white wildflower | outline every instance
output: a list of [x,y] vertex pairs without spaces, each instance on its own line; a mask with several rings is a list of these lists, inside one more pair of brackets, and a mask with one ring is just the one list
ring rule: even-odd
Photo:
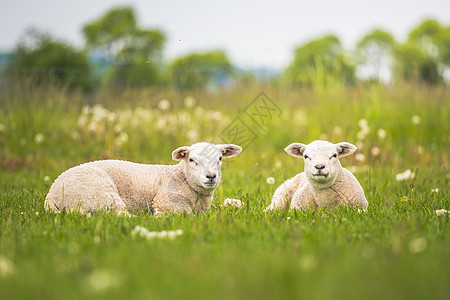
[[333,134],[337,135],[341,135],[343,131],[342,129],[343,128],[339,126],[335,126],[333,129]]
[[240,200],[228,198],[227,197],[224,201],[223,205],[226,206],[230,206],[241,207],[243,204],[244,203]]
[[6,258],[1,256],[0,257],[0,278],[3,277],[7,277],[13,275],[15,271],[15,268],[12,262]]
[[135,227],[134,227],[131,233],[132,237],[140,236],[148,239],[159,238],[165,238],[174,239],[174,238],[183,234],[183,230],[179,229],[174,231],[159,231],[161,232],[153,231],[148,231],[145,227],[137,226]]
[[421,123],[421,119],[419,115],[413,115],[411,119],[411,122],[415,125],[417,125]]
[[187,108],[191,108],[195,106],[196,102],[195,98],[191,96],[187,96],[184,100],[184,103]]
[[187,133],[186,132],[188,138],[190,139],[188,140],[194,141],[198,140],[199,137],[198,132],[194,129],[189,130]]
[[82,115],[85,115],[90,114],[91,110],[91,109],[88,105],[84,105],[82,108]]
[[358,208],[357,212],[359,213],[363,213],[367,212],[367,209],[360,209]]
[[438,193],[439,191],[439,189],[437,188],[433,189],[432,188],[431,193]]
[[157,128],[161,130],[166,128],[166,119],[164,118],[160,118],[159,120],[158,118],[157,124]]
[[222,113],[218,111],[215,111],[211,113],[211,119],[215,121],[219,121],[223,119],[223,115]]
[[129,138],[127,133],[123,132],[121,132],[117,138],[115,140],[116,145],[121,146],[125,144],[128,140]]
[[78,120],[78,127],[82,128],[84,127],[88,124],[89,118],[85,115],[81,115]]
[[350,166],[346,168],[352,173],[357,173],[359,171],[359,167],[355,166]]
[[355,157],[356,161],[357,161],[361,163],[365,161],[365,155],[361,153],[358,153],[358,155],[357,153]]
[[36,216],[39,216],[39,212],[37,210],[35,213]]
[[364,147],[364,142],[361,140],[357,140],[355,144],[358,149],[362,150]]
[[357,134],[357,138],[360,140],[363,140],[368,133],[370,133],[370,127],[368,125],[368,121],[366,119],[362,119],[358,122],[361,129],[360,130]]
[[409,249],[411,253],[418,253],[422,252],[426,249],[427,245],[427,242],[425,238],[421,237],[419,238],[417,238],[410,241],[409,245]]
[[107,115],[107,120],[112,123],[116,120],[117,117],[115,113],[113,112],[108,112]]
[[439,209],[441,210],[436,210],[435,212],[437,216],[441,216],[446,214],[449,213],[448,211],[444,209]]
[[367,128],[368,126],[368,121],[365,119],[360,119],[358,122],[359,126],[362,128]]
[[39,145],[40,144],[42,144],[44,140],[44,135],[42,133],[38,133],[34,138],[34,142]]
[[407,169],[407,170],[401,173],[396,174],[396,177],[395,177],[397,181],[402,181],[411,180],[415,178],[415,173],[413,172],[409,169]]
[[119,133],[122,132],[123,128],[122,124],[116,124],[114,127],[114,131],[115,133]]
[[107,270],[94,270],[87,278],[87,286],[91,288],[94,292],[101,292],[109,290],[115,288],[119,287],[121,284],[121,278],[119,273],[115,271]]
[[98,128],[99,128],[98,125],[96,121],[93,121],[89,123],[88,127],[88,131],[93,132],[97,132]]
[[92,109],[92,119],[98,122],[104,119],[108,116],[109,111],[106,109],[101,105],[95,105]]
[[49,182],[50,181],[50,177],[48,176],[44,176],[43,180],[44,178],[44,182]]
[[268,177],[266,180],[267,183],[271,185],[275,184],[275,179],[272,177]]
[[379,156],[381,153],[381,149],[377,146],[373,146],[370,151],[371,155],[374,156]]
[[417,145],[416,151],[417,149],[417,154],[421,155],[422,154],[424,153],[424,148],[423,147],[419,145],[418,147]]
[[304,255],[300,260],[300,264],[301,268],[305,271],[310,271],[316,268],[317,266],[317,260],[315,256],[313,255]]
[[328,140],[328,138],[327,134],[323,133],[321,135],[320,133],[319,139],[322,140]]
[[380,139],[384,139],[385,138],[387,134],[385,130],[381,128],[379,130],[378,128],[377,134]]
[[163,111],[166,111],[170,109],[170,101],[166,99],[161,100],[158,104],[158,108]]
[[294,121],[299,124],[306,124],[307,122],[307,118],[306,113],[302,110],[296,110],[294,114]]

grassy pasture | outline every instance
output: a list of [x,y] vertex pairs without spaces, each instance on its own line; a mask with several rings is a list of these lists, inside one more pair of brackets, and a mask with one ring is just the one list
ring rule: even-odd
[[[346,87],[338,85],[332,87],[295,91],[271,86],[260,86],[213,93],[179,94],[173,92],[131,91],[119,95],[104,93],[89,98],[55,89],[16,89],[0,96],[0,299],[50,298],[55,299],[103,298],[242,299],[304,298],[311,299],[447,299],[450,295],[450,271],[449,214],[437,215],[435,210],[450,209],[449,198],[450,99],[448,88],[407,85]],[[227,129],[238,117],[250,130],[243,136],[253,138],[240,156],[230,159],[224,166],[222,183],[216,192],[212,210],[199,215],[170,215],[157,218],[143,212],[130,218],[102,213],[88,215],[47,213],[43,209],[44,198],[53,180],[65,169],[86,161],[107,158],[117,158],[146,163],[172,163],[170,153],[179,146],[200,141],[220,143],[229,136]],[[302,170],[303,162],[286,154],[282,149],[292,142],[309,142],[316,139],[351,142],[359,147],[357,154],[341,160],[343,166],[352,170],[363,186],[369,203],[368,212],[360,213],[354,209],[263,212],[276,186]],[[264,119],[263,126],[244,112],[262,90],[281,110]],[[153,231],[182,229],[183,234],[173,239],[148,239],[132,234],[136,225]],[[238,198],[246,202],[242,208],[226,208],[221,205],[226,197]],[[396,175],[409,169],[415,175],[396,179]],[[275,177],[275,185],[267,184],[267,177]]]

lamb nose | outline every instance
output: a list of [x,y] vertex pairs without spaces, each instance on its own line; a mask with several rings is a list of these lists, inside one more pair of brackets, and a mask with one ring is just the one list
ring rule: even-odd
[[216,174],[207,174],[206,176],[208,179],[212,179],[216,178]]
[[315,168],[319,170],[321,170],[325,168],[325,165],[323,164],[319,164],[314,166],[316,167]]

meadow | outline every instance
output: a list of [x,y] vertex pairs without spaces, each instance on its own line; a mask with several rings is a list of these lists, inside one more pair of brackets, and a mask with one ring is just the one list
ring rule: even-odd
[[[450,225],[448,212],[436,212],[443,209],[449,210],[450,93],[447,86],[432,87],[400,83],[396,85],[362,84],[350,87],[339,84],[298,90],[270,84],[244,87],[212,92],[180,93],[172,91],[136,90],[117,93],[107,91],[89,96],[54,88],[34,88],[27,85],[1,92],[0,107],[0,299],[91,299],[149,298],[166,299],[271,299],[295,298],[320,299],[448,299],[450,295]],[[219,143],[234,142],[243,146],[244,152],[224,163],[222,183],[217,190],[211,210],[197,215],[171,215],[156,217],[146,212],[135,213],[130,217],[99,213],[83,215],[66,213],[54,214],[43,210],[43,202],[51,184],[63,170],[86,161],[111,158],[146,163],[174,164],[170,153],[178,147],[200,141]],[[369,207],[366,213],[347,207],[334,210],[282,211],[264,212],[276,187],[288,178],[303,170],[303,162],[286,154],[283,149],[292,142],[308,143],[316,139],[351,142],[359,147],[357,153],[341,160],[342,165],[353,172],[364,188]],[[147,238],[136,233],[136,225],[156,232],[181,230],[177,236]],[[245,204],[241,207],[223,207],[223,202],[226,197],[241,199]]]

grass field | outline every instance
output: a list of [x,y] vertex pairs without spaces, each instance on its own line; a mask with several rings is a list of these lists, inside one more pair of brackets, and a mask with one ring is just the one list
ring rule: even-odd
[[[449,214],[438,215],[435,210],[450,209],[449,201],[450,97],[448,88],[405,85],[345,87],[339,86],[296,91],[271,86],[253,87],[213,93],[181,94],[170,92],[135,91],[117,95],[105,93],[90,97],[49,89],[15,89],[0,96],[0,299],[160,298],[167,299],[281,299],[286,298],[331,299],[448,299],[450,295],[450,231]],[[117,158],[146,163],[172,163],[170,153],[179,146],[199,141],[220,143],[232,138],[229,124],[245,124],[246,130],[238,141],[245,143],[243,153],[224,164],[223,178],[210,211],[197,215],[171,215],[158,217],[142,212],[130,218],[102,213],[87,215],[46,213],[43,208],[44,198],[53,180],[65,169],[86,161],[107,158]],[[363,186],[369,203],[368,212],[360,213],[355,209],[263,212],[276,186],[303,169],[303,162],[286,154],[282,149],[293,141],[307,143],[316,139],[351,142],[359,147],[357,154],[341,160],[342,165],[352,170]],[[246,112],[258,105],[260,92],[264,92],[276,106],[269,117],[267,107],[258,107],[267,117],[252,119]],[[173,238],[146,238],[133,234],[137,225],[152,231],[182,230],[182,234]],[[241,209],[221,206],[225,197],[238,198],[246,203]],[[275,185],[267,184],[267,177],[275,177]]]

